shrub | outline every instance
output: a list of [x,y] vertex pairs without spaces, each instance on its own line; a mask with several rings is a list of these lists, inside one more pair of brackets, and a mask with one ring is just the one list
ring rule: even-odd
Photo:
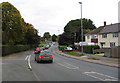
[[30,45],[3,45],[2,48],[2,56],[5,56],[10,54],[19,52],[27,50],[31,48]]
[[65,49],[64,48],[68,47],[64,45],[65,46],[59,46],[59,50],[61,51]]
[[91,54],[93,54],[93,49],[97,49],[101,48],[97,45],[83,45],[83,52]]

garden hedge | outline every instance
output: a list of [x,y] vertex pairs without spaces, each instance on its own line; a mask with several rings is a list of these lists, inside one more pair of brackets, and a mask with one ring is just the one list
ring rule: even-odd
[[10,54],[19,52],[27,50],[31,48],[31,46],[29,45],[3,45],[2,48],[2,56],[5,56]]
[[61,51],[65,49],[64,48],[68,47],[64,45],[63,46],[59,46],[59,50]]
[[99,49],[101,48],[97,45],[83,45],[83,51],[84,53],[93,54],[93,49],[96,50],[94,49]]

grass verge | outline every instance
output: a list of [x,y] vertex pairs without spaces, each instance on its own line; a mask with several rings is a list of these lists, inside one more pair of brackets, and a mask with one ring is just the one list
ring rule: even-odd
[[94,60],[101,60],[99,59],[93,58],[89,58],[87,59]]
[[64,53],[67,54],[75,56],[80,56],[78,57],[83,56],[84,56],[84,54],[80,54],[73,52],[68,52]]

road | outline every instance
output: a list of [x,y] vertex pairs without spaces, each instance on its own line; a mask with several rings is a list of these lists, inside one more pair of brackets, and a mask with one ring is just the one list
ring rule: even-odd
[[[70,58],[63,56],[60,55],[55,52],[55,51],[57,47],[54,45],[48,49],[51,51],[54,57],[54,62],[52,63],[48,63],[46,62],[42,63],[38,63],[34,61],[34,55],[33,50],[31,50],[23,52],[13,55],[5,57],[2,58],[2,80],[5,81],[117,81],[118,79],[118,68],[92,63],[87,62]],[[32,69],[32,71],[31,72],[28,68],[28,64]]]

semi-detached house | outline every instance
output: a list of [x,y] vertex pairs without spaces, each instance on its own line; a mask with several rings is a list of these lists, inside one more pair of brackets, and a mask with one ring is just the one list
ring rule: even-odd
[[97,44],[98,45],[102,48],[109,48],[115,46],[120,46],[120,23],[113,24],[107,25],[106,26],[106,22],[104,22],[104,26],[102,26],[90,32],[85,35],[85,42],[90,43],[92,42]]

